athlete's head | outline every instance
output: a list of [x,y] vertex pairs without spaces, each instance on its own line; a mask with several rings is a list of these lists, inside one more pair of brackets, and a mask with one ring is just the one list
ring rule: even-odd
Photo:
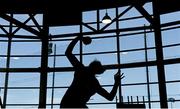
[[97,74],[102,74],[105,70],[102,65],[100,61],[96,60],[92,61],[89,65],[89,67],[92,73]]

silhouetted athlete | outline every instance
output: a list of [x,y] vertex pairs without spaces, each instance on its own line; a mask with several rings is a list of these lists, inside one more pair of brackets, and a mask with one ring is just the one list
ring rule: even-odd
[[[110,93],[108,92],[102,87],[101,86],[95,76],[97,74],[102,74],[105,70],[99,61],[96,60],[90,63],[88,67],[86,67],[80,62],[78,60],[72,53],[73,49],[76,44],[81,38],[82,37],[76,37],[69,45],[65,53],[67,57],[75,69],[74,78],[72,83],[66,92],[63,98],[62,99],[60,106],[60,108],[87,108],[86,103],[89,101],[90,97],[96,93],[97,93],[104,97],[108,100],[113,100],[116,94],[118,87],[120,83],[120,79],[124,77],[121,75],[120,77],[119,72],[114,75],[115,82],[113,87]],[[91,43],[91,38],[89,37],[83,37],[82,40],[85,45],[86,43],[86,45]]]

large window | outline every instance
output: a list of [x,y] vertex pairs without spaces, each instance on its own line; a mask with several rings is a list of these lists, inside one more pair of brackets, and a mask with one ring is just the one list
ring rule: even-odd
[[[109,108],[116,109],[116,103],[119,102],[119,92],[122,92],[123,101],[126,103],[130,102],[137,103],[137,99],[141,103],[145,103],[147,108],[160,108],[160,98],[157,63],[155,38],[153,29],[146,29],[142,28],[151,24],[134,8],[133,8],[116,20],[119,22],[114,22],[108,26],[102,23],[101,21],[106,11],[105,9],[82,12],[82,25],[62,26],[53,26],[49,27],[49,41],[52,45],[52,51],[48,56],[48,69],[52,69],[48,72],[47,83],[47,96],[46,100],[47,109],[52,109],[50,108],[58,109],[60,105],[60,101],[73,80],[74,72],[71,67],[73,67],[65,55],[65,52],[69,44],[77,35],[88,36],[92,38],[92,43],[89,45],[85,45],[80,42],[78,42],[73,51],[73,52],[79,61],[81,60],[84,65],[87,66],[94,60],[99,60],[107,69],[104,74],[96,76],[101,85],[109,92],[110,92],[114,83],[114,74],[118,71],[117,64],[122,73],[124,73],[125,77],[121,82],[121,91],[118,90],[117,96],[113,101],[109,101],[97,94],[93,95],[87,104],[90,109],[97,108]],[[14,108],[20,109],[29,108],[37,109],[39,101],[40,79],[40,69],[42,60],[42,43],[38,36],[34,36],[29,32],[15,25],[10,26],[11,24],[5,20],[0,18],[0,23],[8,33],[11,29],[16,32],[12,37],[12,41],[0,28],[0,93],[1,99],[7,97],[7,109]],[[180,108],[180,64],[176,61],[180,59],[180,37],[179,19],[180,12],[176,12],[172,13],[160,15],[162,24],[173,22],[174,25],[168,26],[162,26],[162,39],[165,73],[168,103],[169,107]],[[13,18],[25,23],[29,26],[37,30],[38,29],[32,20],[30,20],[28,14],[14,14]],[[116,8],[110,8],[106,10],[112,19],[116,18]],[[41,13],[34,16],[42,29],[43,17]],[[152,15],[152,3],[147,3],[143,7]],[[120,14],[129,7],[118,7],[118,14]],[[7,84],[7,96],[5,94],[5,84]],[[169,101],[169,97],[176,100],[173,102]],[[97,15],[99,11],[99,19]],[[138,27],[141,29],[133,29]],[[54,72],[51,71],[55,68]]]

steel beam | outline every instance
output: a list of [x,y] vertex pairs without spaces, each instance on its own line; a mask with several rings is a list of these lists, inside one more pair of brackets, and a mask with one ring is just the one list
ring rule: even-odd
[[136,5],[135,8],[145,17],[148,22],[149,20],[149,23],[153,25],[153,19],[149,13],[143,8],[144,7],[140,5]]
[[39,24],[36,19],[35,19],[33,14],[29,14],[30,17],[40,32],[42,30],[40,25]]
[[116,21],[122,16],[126,13],[131,9],[134,7],[132,6],[130,6],[120,14],[115,18],[113,19],[111,23],[107,24],[102,28],[101,27],[101,31],[105,30],[106,28]]
[[[139,67],[152,66],[156,66],[157,64],[157,62],[155,61],[149,61],[147,62],[140,62],[130,63],[118,65],[119,64],[114,65],[116,64],[107,65],[103,66],[108,70],[109,69],[128,68],[135,68]],[[23,72],[30,73],[37,73],[41,71],[40,68],[10,68],[8,69],[4,68],[0,68],[0,73],[4,73],[8,71],[8,72],[12,73],[10,72],[17,73],[25,73]],[[57,72],[61,73],[63,72],[74,71],[74,68],[72,67],[56,67],[55,69],[53,68],[48,68],[47,71],[50,72]],[[168,59],[163,61],[164,65],[175,64],[179,64],[180,62],[180,58],[177,58],[173,59]]]
[[40,32],[30,27],[19,21],[15,19],[10,16],[9,16],[4,13],[0,13],[0,17],[18,26],[32,33],[33,34],[38,35],[36,36],[40,36]]
[[155,39],[156,51],[157,65],[158,77],[159,87],[160,101],[160,105],[162,109],[164,108],[168,108],[167,101],[167,95],[166,84],[164,64],[163,52],[162,39],[160,18],[160,12],[158,6],[159,6],[159,2],[158,0],[154,0],[153,3],[153,7],[154,23],[153,27],[154,29]]
[[[12,23],[10,23],[9,32],[7,35],[8,35],[8,44],[7,53],[7,57],[6,68],[9,69],[10,68],[10,64],[11,60],[10,61],[11,56],[11,52],[12,40]],[[3,106],[3,108],[6,108],[7,100],[8,92],[9,78],[9,71],[6,71],[5,79],[4,90]],[[12,13],[11,16],[12,17],[13,17]]]
[[88,28],[94,32],[98,31],[94,28],[90,26],[86,23],[83,23],[81,24]]
[[42,39],[41,58],[40,77],[40,91],[39,95],[40,93],[39,98],[39,108],[46,108],[46,104],[47,88],[47,77],[48,71],[47,73],[48,69],[48,44],[49,40],[48,42],[49,26],[46,24],[48,24],[47,21],[47,14],[46,12],[43,16],[43,26],[42,37],[41,35]]

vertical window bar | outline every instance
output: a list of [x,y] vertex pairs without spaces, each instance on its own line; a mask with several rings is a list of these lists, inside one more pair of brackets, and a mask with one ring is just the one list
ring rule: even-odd
[[[151,105],[150,100],[151,102],[150,97],[150,90],[149,77],[149,70],[147,64],[146,65],[146,72],[147,86],[147,90],[148,94],[147,92],[148,96],[148,104],[150,109],[151,109]],[[144,39],[145,53],[145,58],[146,64],[148,62],[148,58],[147,45],[147,41],[146,28],[145,28],[144,29]],[[144,28],[145,26],[144,24]]]
[[99,32],[100,28],[100,12],[101,11],[97,10],[97,29]]
[[[117,60],[119,66],[120,64],[120,47],[119,36],[120,32],[118,31],[116,31],[116,34],[117,38],[116,36],[117,46]],[[123,102],[121,98],[122,96],[122,90],[121,85],[121,81],[120,79],[119,93],[119,101],[120,103]],[[116,30],[119,30],[119,23],[118,19],[116,21]],[[118,8],[116,8],[116,17],[117,19],[118,17]],[[120,68],[117,69],[120,70]],[[121,71],[120,74],[121,76]]]
[[[54,91],[55,77],[55,70],[53,72],[52,83],[52,92],[51,105],[51,109],[53,109],[54,95]],[[53,68],[55,69],[56,65],[56,44],[54,44],[54,57]]]
[[[10,22],[9,28],[8,41],[7,56],[6,69],[9,69],[10,67],[10,60],[11,52],[12,38],[12,22]],[[7,100],[8,87],[9,75],[9,71],[8,70],[6,71],[5,80],[4,93],[3,104],[3,108],[6,108]],[[11,14],[11,17],[13,17],[13,14]]]
[[[83,63],[83,55],[82,57],[83,49],[83,43],[81,39],[80,41],[80,62]],[[80,31],[80,37],[82,38],[83,37],[82,33],[83,31],[83,27],[82,20],[81,18]]]

